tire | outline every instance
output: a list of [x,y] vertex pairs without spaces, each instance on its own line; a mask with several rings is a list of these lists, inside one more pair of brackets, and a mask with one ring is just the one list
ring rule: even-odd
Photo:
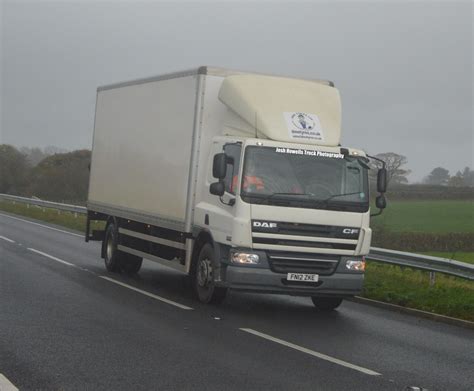
[[143,259],[143,258],[130,254],[126,253],[121,263],[121,268],[124,273],[131,275],[138,273],[142,265]]
[[325,311],[331,311],[335,309],[342,303],[343,299],[344,298],[332,297],[322,297],[312,296],[311,299],[313,303],[318,310]]
[[215,255],[213,247],[207,243],[201,249],[193,267],[192,277],[193,289],[199,301],[206,304],[220,304],[225,298],[228,288],[216,287],[214,283],[213,266],[215,259]]
[[107,227],[105,234],[104,241],[104,260],[106,268],[109,272],[121,272],[122,268],[123,261],[125,257],[125,254],[117,249],[118,239],[118,231],[114,223],[110,223]]

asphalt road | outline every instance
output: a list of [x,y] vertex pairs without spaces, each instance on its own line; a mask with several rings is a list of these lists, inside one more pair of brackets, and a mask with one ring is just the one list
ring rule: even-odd
[[146,261],[137,277],[107,273],[100,257],[98,243],[85,243],[81,235],[60,228],[0,213],[0,389],[47,390],[404,390],[411,386],[434,390],[474,390],[474,331],[347,301],[331,314],[316,312],[309,299],[232,292],[221,307],[199,304],[192,296],[187,279],[181,274]]

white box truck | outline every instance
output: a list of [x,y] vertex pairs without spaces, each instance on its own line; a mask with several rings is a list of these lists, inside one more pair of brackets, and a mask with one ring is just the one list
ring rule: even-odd
[[[368,171],[369,158],[363,151],[340,145],[341,109],[339,92],[331,82],[248,73],[201,66],[194,70],[99,87],[97,97],[88,200],[88,221],[85,240],[102,240],[102,256],[109,271],[138,272],[144,258],[189,274],[199,300],[206,303],[222,301],[228,289],[310,296],[318,309],[334,309],[344,298],[358,294],[362,288],[365,264],[364,255],[368,254],[371,240]],[[383,167],[379,172],[377,206],[381,211],[385,206],[386,171]],[[90,231],[90,220],[105,220],[105,230]]]

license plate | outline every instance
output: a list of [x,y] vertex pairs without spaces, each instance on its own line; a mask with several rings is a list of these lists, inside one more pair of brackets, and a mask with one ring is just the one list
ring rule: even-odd
[[319,276],[318,274],[314,274],[294,273],[288,273],[287,276],[287,280],[290,281],[312,282],[318,282]]

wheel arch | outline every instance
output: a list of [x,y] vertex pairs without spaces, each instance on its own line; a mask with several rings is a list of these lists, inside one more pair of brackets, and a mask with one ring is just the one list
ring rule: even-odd
[[207,230],[203,229],[198,234],[194,242],[191,257],[191,272],[193,272],[195,267],[198,256],[200,251],[204,245],[209,243],[216,251],[216,247],[211,233]]

